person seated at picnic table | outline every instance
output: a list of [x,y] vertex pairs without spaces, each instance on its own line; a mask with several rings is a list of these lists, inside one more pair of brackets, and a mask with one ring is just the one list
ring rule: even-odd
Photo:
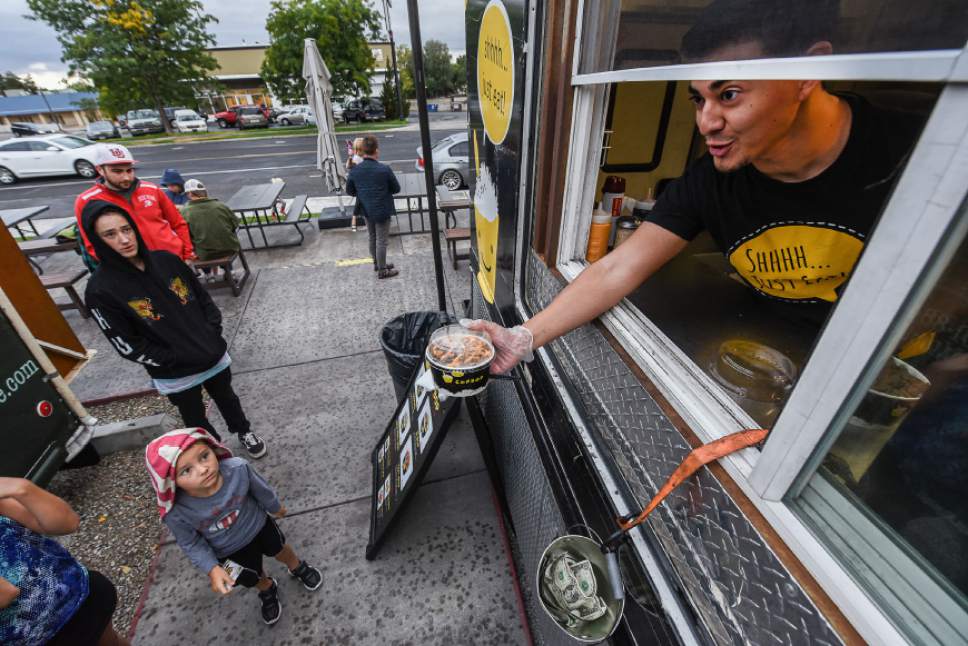
[[240,243],[237,234],[239,224],[236,215],[223,203],[215,198],[209,197],[205,185],[197,179],[189,179],[185,184],[185,192],[189,201],[182,209],[182,215],[188,223],[196,255],[202,261],[226,257],[240,251]]
[[185,181],[182,175],[175,168],[169,168],[164,171],[160,184],[162,186],[164,194],[177,206],[181,206],[187,203],[188,199],[186,195]]

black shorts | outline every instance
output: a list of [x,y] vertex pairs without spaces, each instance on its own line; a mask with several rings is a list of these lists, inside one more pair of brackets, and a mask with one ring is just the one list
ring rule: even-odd
[[[239,550],[220,560],[223,562],[227,559],[235,562],[260,576],[263,574],[263,555],[273,557],[280,553],[285,545],[285,537],[271,516],[266,515],[264,525],[251,542]],[[248,587],[254,587],[257,578],[242,574],[235,583]]]
[[95,646],[112,619],[117,603],[117,593],[113,583],[97,571],[89,570],[89,594],[71,618],[51,640],[47,642],[48,646]]

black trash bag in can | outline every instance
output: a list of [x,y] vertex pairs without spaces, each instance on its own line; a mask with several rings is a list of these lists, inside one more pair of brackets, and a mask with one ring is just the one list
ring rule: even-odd
[[431,334],[441,326],[458,323],[456,317],[446,312],[432,311],[407,312],[392,319],[385,324],[380,333],[380,344],[383,350],[398,402],[405,396],[408,383],[414,368],[422,358]]

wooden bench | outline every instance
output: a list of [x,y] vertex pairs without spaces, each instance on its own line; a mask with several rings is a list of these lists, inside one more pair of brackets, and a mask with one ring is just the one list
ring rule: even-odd
[[[234,296],[239,296],[250,274],[250,270],[243,252],[239,250],[238,252],[219,258],[207,260],[197,260],[192,264],[197,271],[208,268],[221,268],[223,272],[222,279],[214,282],[204,281],[200,284],[209,291],[224,288],[230,288]],[[236,279],[230,267],[237,258],[241,262],[243,269],[241,278]]]
[[84,268],[79,270],[40,275],[39,277],[44,287],[48,290],[58,288],[64,289],[67,293],[71,300],[71,303],[57,303],[59,310],[78,309],[84,319],[90,318],[90,313],[75,289],[74,284],[88,274],[87,268]]
[[470,228],[447,228],[444,233],[445,240],[454,270],[458,269],[458,260],[467,259],[470,257],[469,250],[462,253],[458,253],[457,244],[460,241],[470,241]]

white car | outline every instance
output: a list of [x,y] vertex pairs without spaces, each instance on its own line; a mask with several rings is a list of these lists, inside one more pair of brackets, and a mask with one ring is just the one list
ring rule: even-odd
[[284,109],[285,110],[277,115],[276,120],[282,126],[306,124],[312,113],[311,109],[306,106],[292,106]]
[[183,109],[179,109],[174,112],[173,126],[177,132],[208,132],[207,121],[193,110]]
[[94,164],[94,142],[78,136],[58,134],[32,137],[23,137],[0,142],[0,184],[12,184],[21,178],[75,174],[88,179],[94,178],[97,174]]

